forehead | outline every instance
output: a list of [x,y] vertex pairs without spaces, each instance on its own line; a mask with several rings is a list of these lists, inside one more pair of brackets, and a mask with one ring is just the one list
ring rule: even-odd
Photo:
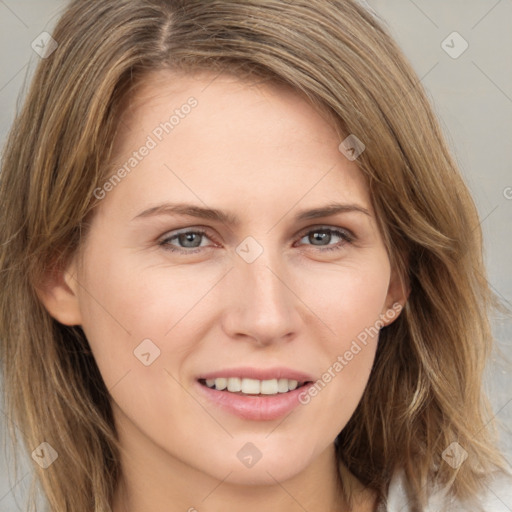
[[247,124],[254,124],[255,120],[245,115],[250,111],[254,113],[253,107],[259,106],[274,110],[279,106],[279,114],[285,109],[288,119],[293,112],[296,118],[302,117],[310,123],[301,123],[306,129],[308,124],[321,118],[326,126],[330,126],[331,135],[338,130],[334,114],[325,106],[317,105],[313,106],[305,97],[289,85],[274,81],[267,77],[253,76],[236,76],[232,73],[219,73],[205,69],[187,72],[164,69],[148,73],[138,81],[134,89],[126,95],[122,105],[118,141],[123,141],[131,131],[140,129],[146,119],[156,116],[160,119],[168,119],[173,110],[178,110],[192,95],[200,104],[200,110],[214,122],[221,124],[226,120],[225,114],[229,112],[231,118],[237,111],[239,120],[245,119]]
[[[240,79],[231,75],[217,75],[211,72],[181,73],[159,71],[147,76],[126,102],[115,143],[113,170],[129,161],[136,150],[151,141],[151,150],[107,199],[124,192],[127,203],[134,205],[193,199],[195,203],[222,204],[242,199],[234,208],[246,210],[251,203],[260,208],[280,203],[288,208],[299,202],[316,207],[320,198],[325,204],[343,200],[350,202],[358,198],[369,209],[365,180],[356,163],[346,159],[338,149],[340,138],[330,118],[289,87],[268,81]],[[195,103],[193,108],[185,107],[192,97]],[[175,125],[169,126],[173,116]]]

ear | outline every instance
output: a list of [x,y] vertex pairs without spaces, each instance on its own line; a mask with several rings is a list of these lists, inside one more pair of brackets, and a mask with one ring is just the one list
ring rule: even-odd
[[383,327],[392,324],[400,314],[410,294],[410,288],[409,283],[404,281],[401,277],[395,266],[393,266],[391,273],[390,280],[387,294],[385,304],[381,313],[380,318],[383,324]]
[[41,279],[36,288],[36,292],[40,300],[50,315],[62,324],[71,326],[76,325],[81,325],[82,319],[79,304],[78,292],[79,284],[76,277],[75,257],[72,261],[64,267],[58,265],[54,265],[49,268]]

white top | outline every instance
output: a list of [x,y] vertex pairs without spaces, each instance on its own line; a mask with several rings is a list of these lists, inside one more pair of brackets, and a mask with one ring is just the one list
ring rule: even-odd
[[[487,486],[487,490],[477,503],[481,506],[482,512],[512,512],[512,476],[504,473],[496,473],[495,477]],[[376,512],[411,512],[411,510],[405,488],[405,474],[403,470],[394,474],[389,487],[387,505],[380,504]],[[476,504],[464,504],[459,501],[452,498],[444,498],[443,492],[433,492],[430,497],[424,512],[477,512],[478,508]]]

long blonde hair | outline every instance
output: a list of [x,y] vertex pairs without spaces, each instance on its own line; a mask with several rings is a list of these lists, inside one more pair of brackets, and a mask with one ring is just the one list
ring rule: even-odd
[[[39,64],[25,103],[13,125],[4,151],[0,182],[0,274],[0,342],[4,391],[11,435],[15,441],[14,423],[20,426],[25,447],[30,451],[44,441],[57,448],[60,460],[46,469],[37,468],[37,477],[52,509],[59,512],[109,511],[120,474],[119,448],[107,391],[81,328],[64,326],[53,319],[40,303],[35,289],[45,273],[56,271],[76,251],[87,232],[86,217],[95,211],[95,190],[112,171],[108,164],[123,102],[149,72],[165,68],[188,71],[204,69],[259,77],[288,85],[333,116],[341,139],[352,133],[367,146],[357,161],[368,182],[372,202],[391,260],[412,290],[402,315],[391,325],[382,329],[374,366],[361,402],[336,442],[338,459],[365,485],[385,499],[389,482],[397,468],[403,467],[410,486],[412,508],[419,511],[426,502],[429,481],[451,486],[450,492],[460,499],[473,497],[484,488],[485,473],[507,465],[497,449],[491,411],[482,392],[482,374],[493,343],[488,317],[495,300],[488,285],[482,259],[482,240],[476,208],[452,158],[419,80],[382,24],[354,0],[76,0],[67,8],[52,35],[59,47]],[[456,471],[443,460],[442,453],[455,440],[468,452],[468,459]]]

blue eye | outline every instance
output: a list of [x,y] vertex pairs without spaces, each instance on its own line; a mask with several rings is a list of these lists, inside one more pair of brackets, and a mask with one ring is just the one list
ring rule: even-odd
[[345,244],[354,242],[354,236],[348,231],[326,227],[319,228],[311,229],[303,235],[301,239],[306,237],[310,241],[312,240],[322,242],[326,240],[331,242],[333,235],[343,240],[337,244],[326,247],[314,243],[317,247],[321,247],[321,251],[341,250]]
[[[207,236],[206,232],[202,230],[189,230],[167,237],[159,242],[159,245],[163,246],[165,250],[168,250],[172,252],[177,252],[190,254],[199,252],[199,250],[185,250],[188,249],[198,249],[201,245],[193,245],[200,239]],[[179,243],[185,243],[184,247],[176,247],[171,245],[170,242],[177,239]]]
[[[353,234],[347,230],[336,229],[322,226],[305,232],[300,236],[300,240],[307,237],[309,241],[320,242],[319,244],[311,244],[318,247],[321,252],[336,250],[341,250],[345,245],[353,242],[355,238]],[[204,246],[201,243],[204,238],[209,238],[207,232],[203,230],[195,229],[180,232],[167,237],[158,242],[158,245],[169,251],[185,254],[194,254],[201,251],[202,247],[211,248],[211,246]],[[342,239],[336,244],[328,246],[328,244],[321,245],[325,241],[330,242],[333,236]],[[176,240],[181,246],[179,247],[170,243]]]

